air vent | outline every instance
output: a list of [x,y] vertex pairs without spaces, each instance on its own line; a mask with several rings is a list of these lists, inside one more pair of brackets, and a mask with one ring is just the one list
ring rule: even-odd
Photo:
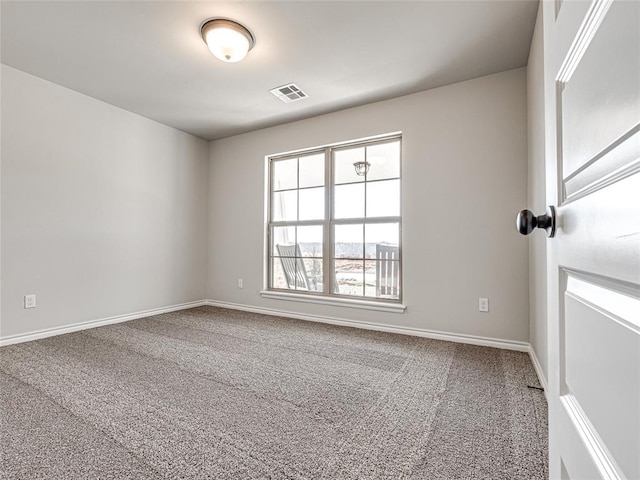
[[269,91],[285,103],[290,103],[302,99],[307,98],[307,94],[301,90],[298,86],[293,83],[285,85],[279,86]]

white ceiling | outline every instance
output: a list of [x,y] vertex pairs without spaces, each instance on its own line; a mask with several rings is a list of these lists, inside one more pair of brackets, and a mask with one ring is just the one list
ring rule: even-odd
[[[1,62],[10,66],[207,139],[215,139],[312,116],[411,93],[527,65],[538,0],[464,1],[115,1],[1,1]],[[232,18],[246,25],[256,37],[256,45],[243,62],[228,65],[212,57],[200,36],[199,27],[205,19],[218,16]],[[268,92],[271,88],[295,81],[310,97],[287,105]]]

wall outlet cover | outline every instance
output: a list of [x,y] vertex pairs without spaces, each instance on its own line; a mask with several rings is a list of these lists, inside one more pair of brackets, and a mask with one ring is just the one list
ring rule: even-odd
[[25,309],[34,308],[36,307],[36,295],[34,294],[29,294],[24,296],[24,307]]
[[489,310],[489,302],[488,298],[479,298],[479,311],[482,312],[488,312]]

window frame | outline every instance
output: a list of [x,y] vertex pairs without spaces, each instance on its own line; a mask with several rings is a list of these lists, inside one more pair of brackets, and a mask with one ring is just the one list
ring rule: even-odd
[[[265,217],[266,221],[265,248],[265,257],[266,265],[264,290],[260,293],[266,298],[281,298],[327,304],[341,304],[376,310],[395,311],[404,311],[403,299],[404,293],[404,278],[402,236],[402,161],[403,155],[402,132],[395,132],[390,134],[267,156],[265,172],[268,177],[265,182],[266,190]],[[398,243],[399,293],[397,298],[369,296],[361,295],[353,295],[332,291],[338,288],[334,274],[336,261],[341,259],[335,257],[335,226],[340,225],[357,225],[384,224],[387,223],[398,223]],[[345,218],[335,219],[335,177],[334,160],[336,152],[360,147],[367,147],[394,142],[398,142],[399,154],[398,177],[368,180],[366,175],[362,182],[350,182],[339,185],[364,184],[364,201],[365,209],[363,217]],[[273,262],[281,257],[274,252],[273,230],[278,227],[295,227],[322,226],[322,257],[322,269],[323,291],[313,291],[302,289],[273,287]],[[272,220],[272,205],[275,191],[299,191],[317,187],[315,186],[291,189],[274,190],[274,170],[276,162],[294,158],[298,159],[296,175],[299,183],[300,173],[300,158],[317,154],[324,154],[324,218],[311,220]],[[366,206],[368,184],[397,179],[399,183],[399,212],[398,216],[367,217]],[[353,260],[369,261],[378,261],[374,258],[369,260],[363,251],[363,257]],[[300,197],[298,192],[296,210],[299,218]],[[366,238],[363,238],[363,250],[366,245]]]

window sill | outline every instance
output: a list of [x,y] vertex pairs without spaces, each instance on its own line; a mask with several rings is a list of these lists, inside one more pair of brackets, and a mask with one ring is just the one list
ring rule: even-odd
[[398,303],[375,301],[371,301],[356,299],[350,299],[326,296],[308,295],[295,293],[281,292],[275,291],[263,290],[258,293],[264,298],[301,302],[343,307],[363,309],[377,311],[393,313],[404,313],[406,306],[402,304]]

